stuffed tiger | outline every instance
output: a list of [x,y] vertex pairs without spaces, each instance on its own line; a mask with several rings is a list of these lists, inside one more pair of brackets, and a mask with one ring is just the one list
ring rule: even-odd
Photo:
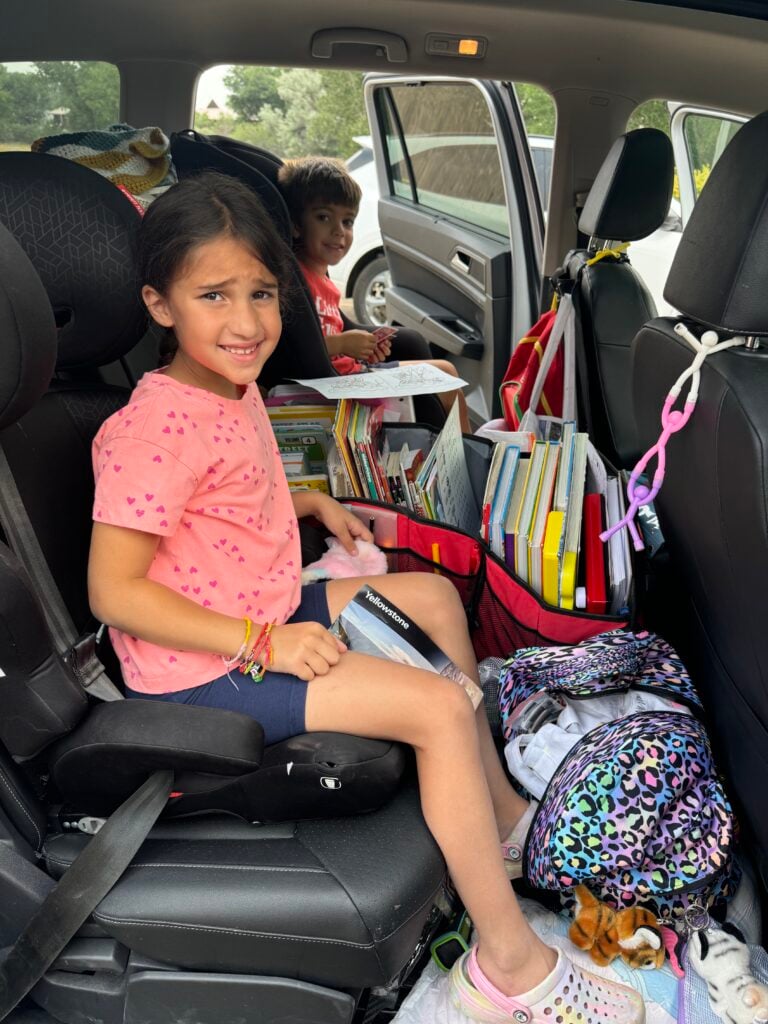
[[707,984],[710,1002],[715,1013],[727,1024],[768,1024],[768,987],[756,981],[751,973],[749,949],[736,929],[726,923],[723,930],[708,929],[693,932],[688,945],[689,962]]
[[629,967],[646,970],[660,967],[664,961],[665,951],[655,915],[645,908],[635,907],[615,911],[607,904],[600,901],[582,884],[575,888],[577,908],[574,920],[569,929],[569,937],[577,947],[589,951],[593,960],[600,966],[607,966],[619,955]]

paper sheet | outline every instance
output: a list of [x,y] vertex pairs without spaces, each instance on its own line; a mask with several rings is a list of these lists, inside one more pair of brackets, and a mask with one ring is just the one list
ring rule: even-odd
[[442,392],[455,390],[467,384],[463,379],[454,377],[431,365],[414,365],[365,373],[312,379],[295,379],[297,383],[314,389],[327,398],[337,399],[344,398],[361,399],[409,396]]
[[437,479],[444,521],[473,534],[477,533],[480,520],[479,511],[472,491],[460,427],[458,402],[455,402],[434,447],[435,460],[437,471]]

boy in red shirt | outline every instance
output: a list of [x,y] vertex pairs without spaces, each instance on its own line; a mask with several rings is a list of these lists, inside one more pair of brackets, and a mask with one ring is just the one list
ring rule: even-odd
[[[361,197],[360,188],[340,161],[324,157],[306,157],[287,161],[279,170],[279,182],[292,219],[296,254],[316,308],[328,351],[335,369],[340,374],[360,373],[370,368],[380,368],[417,363],[433,365],[453,376],[459,375],[450,361],[427,359],[386,362],[392,350],[392,341],[409,332],[383,328],[373,332],[358,328],[345,330],[340,310],[340,291],[327,275],[328,267],[338,264],[348,251],[353,241],[353,229]],[[458,400],[462,430],[470,433],[466,404],[462,390],[437,395],[447,412]],[[421,336],[415,335],[419,342],[424,343]]]

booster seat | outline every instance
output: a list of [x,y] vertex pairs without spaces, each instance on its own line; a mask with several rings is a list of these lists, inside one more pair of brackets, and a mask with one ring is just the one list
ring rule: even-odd
[[[0,947],[11,944],[52,886],[90,840],[76,826],[81,819],[107,813],[150,772],[165,766],[177,771],[169,814],[197,814],[158,823],[130,867],[31,995],[59,1021],[177,1021],[193,1007],[196,1021],[350,1021],[363,989],[392,985],[410,961],[422,935],[438,924],[445,865],[422,819],[413,779],[392,795],[406,759],[398,745],[329,734],[295,738],[263,751],[259,723],[234,713],[136,701],[92,705],[54,649],[24,569],[5,546],[0,546],[0,878]],[[100,382],[98,367],[125,354],[141,335],[143,317],[134,296],[133,261],[135,217],[131,204],[99,176],[68,162],[34,153],[0,156],[0,225],[0,284],[3,372],[0,376],[0,439],[37,537],[78,631],[92,629],[84,581],[92,499],[90,440],[102,419],[125,401],[128,391]],[[297,821],[306,814],[344,813],[380,807],[359,818]],[[311,784],[290,788],[286,762],[295,762],[289,779],[311,776]]]

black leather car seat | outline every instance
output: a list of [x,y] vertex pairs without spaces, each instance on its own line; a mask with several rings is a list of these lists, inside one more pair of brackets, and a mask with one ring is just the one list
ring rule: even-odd
[[674,163],[670,140],[660,130],[645,128],[625,133],[614,142],[594,181],[579,220],[579,230],[590,238],[589,247],[568,253],[564,264],[567,276],[576,283],[574,295],[586,367],[588,415],[584,425],[589,429],[593,443],[618,467],[632,467],[641,453],[631,403],[630,349],[632,340],[643,323],[657,315],[649,290],[626,254],[590,263],[602,248],[611,248],[618,243],[642,240],[660,227],[667,216],[672,193]]
[[[159,1022],[194,1018],[200,1024],[292,1020],[306,1024],[349,1024],[362,990],[394,983],[438,924],[443,903],[444,863],[421,815],[413,779],[379,810],[359,817],[260,825],[218,813],[159,823],[132,864],[31,995],[58,1021]],[[66,663],[56,655],[24,571],[4,545],[0,545],[0,852],[0,947],[10,945],[89,838],[77,826],[94,815],[89,804],[94,790],[129,787],[158,766],[174,767],[179,788],[210,785],[210,777],[238,782],[258,774],[261,757],[259,724],[238,714],[139,701],[89,705]],[[47,476],[50,456],[42,426],[30,448],[25,423],[42,407],[60,402],[47,385],[56,358],[57,334],[46,294],[21,246],[6,229],[0,229],[1,440],[15,432],[19,465],[28,476]],[[72,465],[88,457],[86,437],[97,417],[92,415],[73,442],[71,425],[51,442],[52,457],[66,457]],[[46,524],[84,483],[78,472],[62,493],[43,489],[35,518]],[[66,345],[73,365],[82,366],[84,346],[73,334]],[[77,424],[78,388],[72,380],[68,412]],[[274,769],[289,799],[289,773],[283,762]],[[69,308],[75,325],[88,300],[82,297]],[[333,746],[326,748],[325,774],[335,776]],[[3,219],[16,209],[1,188]],[[48,221],[55,206],[38,178],[38,196],[47,197]],[[94,238],[104,238],[104,225],[94,211]],[[50,233],[63,248],[62,267],[66,267],[66,238]],[[60,565],[59,580],[77,591]],[[68,544],[64,520],[58,542]],[[116,230],[120,212],[109,221]]]
[[[749,347],[734,348],[714,355],[702,365],[698,402],[690,422],[668,444],[666,478],[655,504],[683,597],[672,622],[712,718],[712,733],[746,832],[744,847],[759,859],[764,889],[768,890],[768,635],[765,620],[768,555],[768,228],[768,169],[764,157],[768,143],[768,112],[742,127],[716,164],[685,228],[664,292],[665,299],[681,311],[684,322],[698,339],[708,329],[715,329],[721,341],[739,335],[752,339]],[[645,325],[633,341],[632,358],[634,412],[644,450],[658,439],[661,407],[674,380],[692,363],[693,351],[673,330],[675,319],[659,318]]]

